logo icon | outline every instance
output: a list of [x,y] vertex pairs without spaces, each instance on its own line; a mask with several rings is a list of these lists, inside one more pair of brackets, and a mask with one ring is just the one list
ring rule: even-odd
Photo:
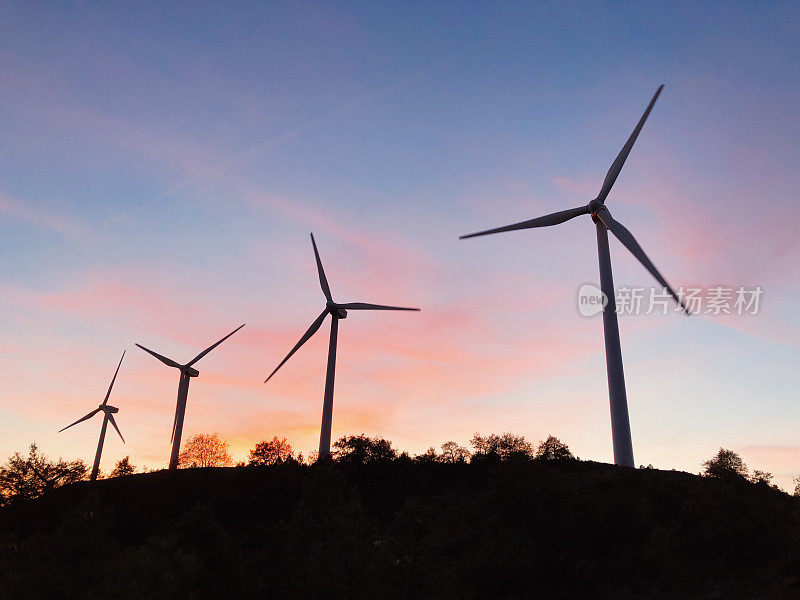
[[600,288],[592,284],[583,284],[578,291],[578,310],[581,315],[585,317],[591,317],[603,312],[604,308],[608,303],[608,297],[602,292]]

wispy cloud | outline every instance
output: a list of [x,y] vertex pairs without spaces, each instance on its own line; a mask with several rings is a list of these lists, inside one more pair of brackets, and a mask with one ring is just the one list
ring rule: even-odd
[[0,214],[23,223],[50,230],[73,239],[84,239],[92,232],[89,227],[73,216],[57,210],[47,203],[40,201],[25,200],[0,193]]

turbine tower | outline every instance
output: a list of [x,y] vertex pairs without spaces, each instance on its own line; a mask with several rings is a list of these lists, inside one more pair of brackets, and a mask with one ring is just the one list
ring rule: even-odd
[[181,374],[179,383],[176,410],[173,424],[171,441],[172,447],[169,465],[169,469],[177,469],[181,438],[188,395],[190,378],[199,376],[199,372],[193,365],[246,325],[243,324],[227,335],[203,351],[186,364],[181,364],[171,359],[157,353],[137,343],[136,346],[147,352],[168,366],[179,369]]
[[331,326],[326,377],[318,458],[323,459],[330,454],[330,442],[331,434],[335,368],[338,327],[338,321],[347,317],[347,310],[380,310],[417,311],[421,309],[379,305],[359,302],[340,304],[333,301],[331,292],[312,233],[311,239],[316,261],[321,288],[326,299],[326,304],[325,308],[288,354],[266,379],[264,384],[274,375],[305,342],[312,337],[321,326],[327,316],[331,314]]
[[109,420],[125,444],[125,441],[114,419],[113,414],[119,412],[118,408],[107,404],[109,398],[116,378],[126,351],[124,351],[120,360],[105,397],[103,401],[97,408],[78,420],[60,430],[59,433],[79,423],[89,419],[99,412],[103,412],[104,416],[94,462],[90,477],[90,481],[94,482],[97,479],[104,441]]
[[506,226],[461,236],[461,239],[508,231],[556,225],[582,215],[590,215],[595,224],[597,240],[601,289],[607,301],[603,309],[603,319],[610,407],[614,460],[617,465],[634,467],[634,462],[620,342],[607,231],[611,231],[669,293],[688,315],[690,311],[647,256],[631,233],[624,226],[614,219],[605,204],[607,198],[641,130],[664,86],[658,88],[634,130],[608,171],[598,196],[586,205]]

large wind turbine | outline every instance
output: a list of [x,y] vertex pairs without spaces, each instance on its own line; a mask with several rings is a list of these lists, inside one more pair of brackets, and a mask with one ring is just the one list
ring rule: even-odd
[[103,412],[104,416],[94,462],[90,477],[90,481],[96,481],[98,474],[102,451],[108,422],[110,421],[124,443],[126,443],[114,419],[113,414],[119,412],[118,408],[107,404],[109,398],[116,378],[126,351],[124,351],[104,399],[102,403],[97,408],[78,420],[60,430],[59,433],[79,423],[89,419],[99,412]]
[[182,431],[187,402],[190,379],[199,376],[199,371],[192,366],[231,336],[246,325],[243,324],[227,335],[203,351],[186,364],[181,364],[171,359],[157,353],[137,343],[136,346],[147,352],[168,366],[179,369],[181,373],[178,389],[177,401],[171,439],[172,447],[169,465],[169,469],[177,469]]
[[333,301],[331,292],[314,239],[311,233],[311,239],[316,261],[320,284],[326,299],[326,307],[303,335],[298,342],[288,354],[266,379],[265,383],[272,377],[307,340],[311,338],[321,326],[327,315],[331,314],[331,327],[321,428],[318,458],[322,459],[329,455],[331,434],[335,368],[338,327],[338,321],[347,317],[347,310],[384,310],[417,311],[421,309],[389,306],[357,302],[340,304]]
[[461,239],[508,231],[556,225],[582,215],[590,215],[596,226],[601,289],[607,300],[603,312],[603,318],[613,446],[615,464],[633,467],[634,461],[624,377],[607,230],[612,232],[670,294],[688,315],[689,311],[680,298],[652,263],[628,229],[613,218],[605,205],[605,201],[621,170],[643,126],[663,88],[663,83],[658,88],[640,120],[609,170],[597,197],[584,206],[558,212],[506,226],[461,236]]

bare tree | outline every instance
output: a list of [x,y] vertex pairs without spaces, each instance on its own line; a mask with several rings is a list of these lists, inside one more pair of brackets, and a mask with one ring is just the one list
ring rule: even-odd
[[216,432],[211,434],[198,434],[191,437],[184,443],[184,448],[179,457],[179,463],[182,468],[201,467],[228,466],[232,464],[232,460],[229,450],[229,444],[220,438]]

